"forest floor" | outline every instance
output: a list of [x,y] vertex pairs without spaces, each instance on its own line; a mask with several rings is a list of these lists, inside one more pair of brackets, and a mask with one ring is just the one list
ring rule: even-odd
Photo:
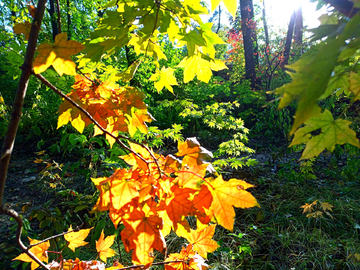
[[[299,163],[300,153],[284,154],[258,151],[253,157],[260,162],[254,167],[236,170],[230,169],[224,171],[225,179],[235,178],[242,179],[256,186],[250,190],[260,203],[261,208],[237,209],[237,214],[234,232],[227,231],[218,226],[215,237],[221,247],[208,257],[208,264],[214,269],[360,269],[360,193],[358,172],[352,163],[359,156],[346,156],[322,155],[311,163]],[[5,192],[5,203],[20,213],[24,219],[23,241],[26,242],[26,236],[33,238],[43,238],[67,230],[68,224],[82,224],[111,229],[106,214],[99,217],[89,213],[96,201],[95,192],[90,180],[86,181],[75,172],[68,172],[62,175],[56,167],[57,162],[64,162],[64,158],[56,157],[50,162],[53,167],[44,174],[45,164],[34,163],[36,156],[34,149],[24,147],[14,153],[9,170]],[[23,267],[21,263],[10,261],[21,253],[14,243],[16,224],[6,216],[0,216],[0,269],[30,269],[30,265]],[[94,251],[90,248],[82,254],[64,254],[72,258],[93,259]],[[184,242],[171,234],[168,240],[170,250],[175,250]],[[318,201],[311,212],[303,213],[303,205],[312,203]],[[130,265],[129,256],[123,255],[124,264]],[[332,209],[322,207],[321,203],[330,203]]]

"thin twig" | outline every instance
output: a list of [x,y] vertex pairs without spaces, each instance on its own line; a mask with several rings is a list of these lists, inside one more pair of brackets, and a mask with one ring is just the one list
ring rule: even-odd
[[57,235],[52,236],[42,240],[34,244],[30,245],[29,245],[27,249],[29,249],[35,246],[45,242],[49,240],[54,239],[61,236],[66,235],[66,234],[79,231],[80,229],[83,225],[82,223],[81,225],[77,226],[77,227],[70,231],[64,232]]
[[[188,259],[186,260],[181,260],[167,261],[159,262],[151,264],[152,266],[157,265],[163,265],[173,263],[186,263],[190,260]],[[114,270],[124,270],[136,268],[143,268],[146,266],[144,265],[134,265],[130,266],[121,268],[113,269]]]
[[44,77],[40,74],[35,74],[34,72],[35,77],[37,77],[40,81],[51,89],[56,93],[67,101],[82,112],[84,114],[104,133],[115,139],[117,143],[118,143],[125,149],[132,153],[140,159],[148,165],[148,161],[147,161],[140,155],[134,151],[126,145],[120,140],[118,136],[116,136],[109,132],[105,129],[83,108],[60,90],[52,84]]
[[0,213],[3,214],[7,215],[15,219],[16,222],[18,223],[16,235],[16,239],[17,243],[25,254],[26,254],[37,263],[42,267],[48,270],[50,270],[50,268],[49,268],[42,262],[25,246],[21,240],[21,236],[22,232],[23,222],[21,218],[17,212],[15,210],[11,209],[7,209],[3,207],[0,208]]

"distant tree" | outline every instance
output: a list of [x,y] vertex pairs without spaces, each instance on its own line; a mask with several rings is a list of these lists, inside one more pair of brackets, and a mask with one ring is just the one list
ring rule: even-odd
[[255,88],[256,80],[256,71],[259,62],[258,57],[258,51],[256,31],[256,24],[254,20],[254,9],[252,0],[240,0],[241,27],[243,37],[245,56],[245,71],[246,69],[245,77],[251,81],[251,86]]

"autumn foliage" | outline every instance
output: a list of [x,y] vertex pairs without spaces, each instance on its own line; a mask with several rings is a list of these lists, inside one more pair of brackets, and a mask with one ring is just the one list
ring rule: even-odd
[[[178,40],[188,48],[188,54],[177,67],[184,69],[184,83],[196,77],[208,83],[213,71],[226,68],[225,64],[215,58],[214,44],[224,43],[217,35],[211,32],[212,23],[202,24],[194,30],[188,31],[190,20],[201,21],[199,14],[208,12],[198,1],[182,1],[179,5],[172,1],[160,2],[147,6],[141,0],[133,4],[120,3],[115,11],[107,11],[108,17],[101,21],[93,36],[93,41],[82,44],[76,41],[67,40],[67,33],[61,33],[56,36],[54,43],[43,43],[36,48],[37,55],[33,63],[33,73],[43,82],[63,97],[63,102],[59,107],[58,128],[70,123],[81,134],[89,124],[95,124],[94,136],[104,135],[111,147],[117,143],[129,152],[121,157],[129,166],[118,169],[109,177],[93,178],[92,180],[99,192],[99,198],[92,211],[108,211],[115,228],[120,224],[124,225],[121,236],[126,252],[132,252],[132,263],[148,268],[153,264],[155,250],[167,254],[165,238],[172,230],[190,243],[178,253],[170,254],[165,258],[166,269],[205,269],[207,255],[218,248],[217,242],[213,240],[216,224],[220,225],[229,230],[233,230],[235,219],[234,207],[243,208],[259,206],[256,200],[246,189],[254,187],[242,180],[232,179],[225,181],[213,168],[210,162],[212,154],[201,146],[195,137],[178,143],[178,153],[165,156],[157,153],[145,145],[131,139],[137,132],[148,133],[146,124],[154,120],[147,110],[142,91],[127,84],[133,76],[142,57],[152,57],[157,67],[157,72],[149,79],[155,82],[155,87],[160,92],[164,87],[173,92],[172,85],[177,85],[172,68],[159,67],[158,60],[166,59],[157,42],[158,32],[167,33],[170,39]],[[93,74],[82,74],[71,57],[81,52],[94,61],[99,61],[104,52],[127,44],[131,45],[140,59],[118,75],[125,86],[121,86],[111,81],[101,81]],[[70,93],[65,95],[40,75],[52,66],[60,76],[64,74],[75,76],[75,82]],[[117,253],[111,248],[115,235],[105,236],[103,231],[96,245],[99,258],[105,262]],[[74,230],[70,227],[64,238],[68,243],[67,247],[73,250],[87,244],[85,240],[91,229]],[[77,260],[63,260],[61,256],[59,262],[49,263],[48,268],[67,267],[71,269],[87,269],[91,266],[95,267],[97,262],[84,262]],[[50,247],[47,241],[30,248],[38,259],[48,262],[47,252]],[[25,23],[14,26],[15,33],[23,33],[29,38],[29,24]],[[130,31],[129,25],[139,18],[143,16],[139,23],[144,25],[136,31]],[[23,254],[14,259],[31,262],[33,270],[39,265]],[[235,16],[236,1],[225,1],[225,4]],[[190,226],[187,217],[196,217],[196,226]],[[96,36],[104,36],[105,41],[97,42]],[[166,21],[165,26],[158,27],[160,20]],[[213,1],[213,9],[218,5],[219,1]],[[120,264],[107,269],[122,268]],[[172,10],[177,16],[171,16],[168,10]],[[137,11],[129,16],[130,10]],[[33,245],[38,240],[30,240]],[[112,20],[119,21],[115,25]],[[110,3],[106,7],[114,5]]]

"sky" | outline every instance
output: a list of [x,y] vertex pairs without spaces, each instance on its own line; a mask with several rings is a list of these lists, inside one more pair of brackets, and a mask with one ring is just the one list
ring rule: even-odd
[[[304,22],[304,27],[311,28],[317,27],[320,23],[317,18],[325,12],[325,10],[316,11],[316,3],[311,3],[310,0],[265,0],[266,10],[266,14],[268,22],[268,25],[281,28],[286,29],[290,19],[293,10],[297,8],[301,4],[302,6]],[[222,23],[228,25],[230,24],[226,16],[222,16],[223,20]],[[262,3],[260,3],[260,0],[253,0],[254,4],[259,3],[262,9]],[[222,9],[226,10],[223,4],[221,2]],[[206,0],[209,4],[210,7],[210,0]]]

